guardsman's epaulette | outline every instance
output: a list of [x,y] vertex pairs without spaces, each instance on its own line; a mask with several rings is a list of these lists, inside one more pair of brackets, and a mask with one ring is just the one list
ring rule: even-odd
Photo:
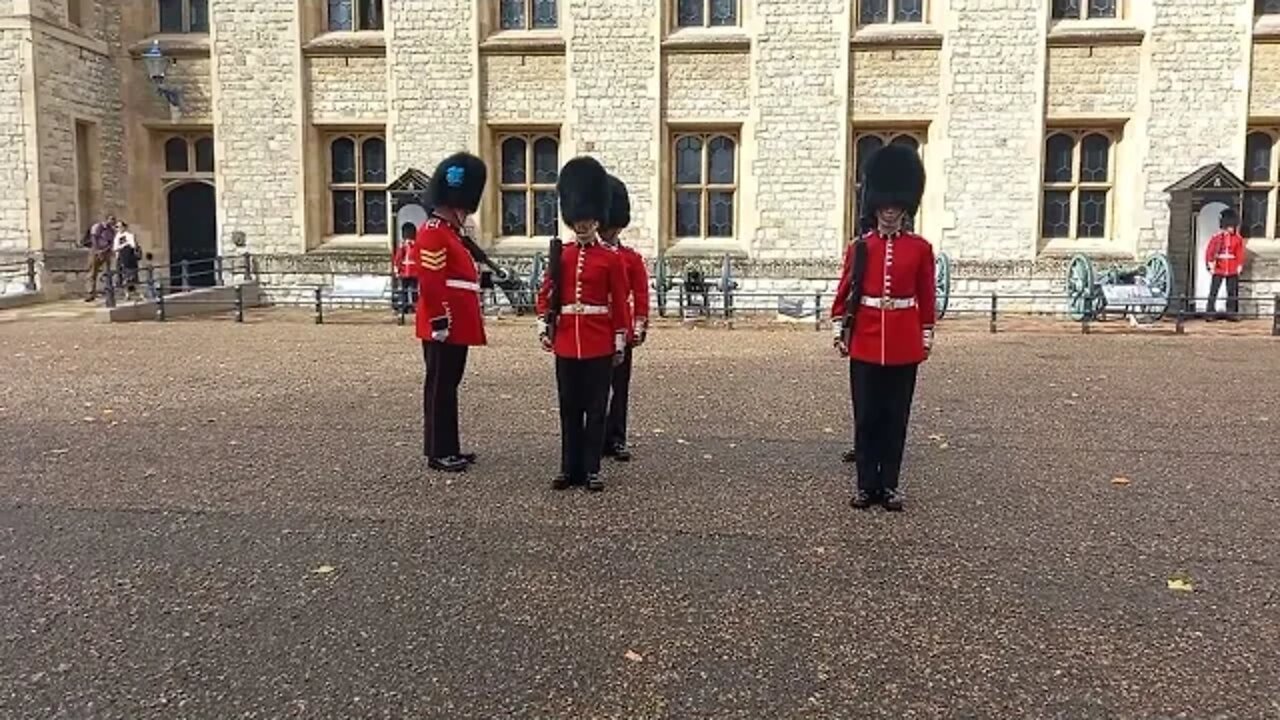
[[425,249],[420,251],[420,264],[428,270],[437,271],[443,270],[446,264],[447,252],[445,247],[435,251]]

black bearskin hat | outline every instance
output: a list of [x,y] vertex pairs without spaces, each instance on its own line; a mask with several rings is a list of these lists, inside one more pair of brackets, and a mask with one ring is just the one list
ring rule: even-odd
[[919,207],[925,186],[925,170],[916,150],[908,146],[889,144],[873,152],[865,163],[860,213],[864,219],[873,220],[880,209],[891,207],[901,208],[907,216],[914,216]]
[[427,203],[433,207],[445,207],[463,210],[469,214],[477,212],[487,179],[487,168],[480,158],[465,152],[459,152],[444,159],[431,176],[427,192]]
[[1227,208],[1220,213],[1220,228],[1239,227],[1240,219],[1237,211],[1231,208]]
[[610,175],[608,179],[610,188],[610,202],[607,222],[603,223],[604,227],[621,230],[629,226],[631,220],[629,194],[626,185],[617,177]]
[[585,220],[595,220],[604,226],[609,220],[610,186],[608,173],[598,161],[588,156],[579,156],[568,161],[561,169],[556,187],[559,198],[560,213],[564,223],[569,226]]

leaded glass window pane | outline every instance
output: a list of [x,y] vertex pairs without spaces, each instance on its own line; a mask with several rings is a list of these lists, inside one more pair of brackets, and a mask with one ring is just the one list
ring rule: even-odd
[[1080,6],[1080,0],[1053,0],[1051,10],[1053,19],[1078,19],[1081,17]]
[[523,30],[527,28],[525,12],[525,0],[501,0],[500,5],[500,28],[503,30]]
[[696,237],[701,235],[701,219],[702,209],[701,204],[702,196],[700,191],[677,191],[675,206],[675,225],[676,235],[680,237]]
[[382,0],[360,0],[360,22],[358,30],[383,30],[383,5]]
[[895,7],[895,22],[923,22],[923,0],[897,0]]
[[348,138],[341,138],[334,141],[331,146],[331,182],[336,183],[355,183],[357,178],[354,141]]
[[190,0],[190,12],[189,27],[191,33],[207,33],[209,29],[208,0]]
[[538,29],[553,29],[557,27],[557,5],[555,0],[534,0],[534,7],[533,28]]
[[1241,233],[1248,238],[1263,238],[1267,236],[1267,218],[1269,206],[1270,190],[1252,190],[1245,192],[1241,220]]
[[363,182],[371,184],[384,184],[386,180],[386,163],[385,142],[380,138],[371,138],[363,141],[361,157]]
[[506,184],[520,184],[525,183],[527,178],[526,169],[526,144],[524,140],[513,136],[503,141],[501,147],[501,183]]
[[352,4],[353,0],[328,0],[328,29],[331,31],[349,31],[354,29],[354,21],[352,9]]
[[733,184],[735,177],[735,142],[731,139],[720,135],[711,139],[708,145],[709,160],[708,164],[709,184]]
[[707,237],[732,237],[733,233],[734,201],[734,193],[730,191],[710,191],[708,195],[708,220]]
[[1077,236],[1081,238],[1105,238],[1107,207],[1107,200],[1108,190],[1080,190],[1079,195],[1079,202],[1077,228]]
[[710,5],[711,9],[709,25],[715,27],[737,25],[738,21],[737,16],[737,8],[738,0],[711,0]]
[[1280,14],[1280,0],[1257,0],[1255,8],[1255,12],[1259,15],[1270,14]]
[[332,192],[333,227],[336,234],[356,234],[358,230],[357,225],[356,197],[357,193],[353,190],[339,190]]
[[702,182],[702,140],[695,136],[686,136],[678,140],[676,144],[676,184],[697,184]]
[[555,235],[558,226],[557,203],[557,193],[553,190],[534,191],[534,234],[539,235]]
[[367,191],[363,193],[364,207],[364,227],[361,234],[384,234],[388,233],[387,220],[387,200],[385,191]]
[[859,24],[866,25],[889,22],[889,0],[859,0]]
[[1046,142],[1044,176],[1044,182],[1054,183],[1071,182],[1073,178],[1073,163],[1074,141],[1070,136],[1063,134],[1054,134],[1049,137]]
[[859,184],[862,182],[865,172],[866,163],[874,152],[884,146],[883,140],[879,136],[871,135],[864,135],[858,139],[855,147],[856,165],[856,177]]
[[1249,133],[1246,142],[1246,155],[1245,180],[1249,182],[1270,182],[1272,177],[1271,164],[1273,141],[1269,134],[1260,132]]
[[1044,201],[1042,225],[1042,237],[1047,238],[1068,238],[1070,231],[1070,213],[1071,195],[1070,191],[1049,190],[1044,192]]
[[158,4],[160,32],[165,33],[179,33],[184,32],[183,21],[183,0],[160,0]]
[[528,217],[527,194],[523,189],[516,191],[502,191],[501,199],[502,234],[508,236],[524,236],[528,234]]
[[1080,178],[1081,182],[1106,182],[1109,178],[1109,162],[1110,140],[1105,136],[1098,134],[1090,134],[1085,137],[1081,143],[1081,157]]
[[1115,18],[1117,13],[1117,5],[1116,0],[1089,0],[1088,11],[1088,17],[1092,19],[1102,19]]
[[212,138],[205,137],[198,140],[195,145],[195,163],[197,172],[208,173],[214,172],[215,168],[214,151],[214,142]]
[[551,138],[540,138],[534,142],[534,154],[533,163],[534,177],[533,182],[539,184],[551,184],[556,182],[558,178],[558,141]]
[[165,168],[167,172],[186,172],[189,170],[188,149],[187,142],[183,139],[174,137],[166,141],[164,148],[165,162]]
[[681,27],[701,27],[706,25],[704,14],[705,6],[705,0],[678,0],[677,5],[677,25]]

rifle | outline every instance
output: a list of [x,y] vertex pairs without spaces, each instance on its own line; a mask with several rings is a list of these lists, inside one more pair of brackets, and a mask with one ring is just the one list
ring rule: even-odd
[[854,326],[857,310],[862,301],[863,293],[862,286],[865,275],[867,248],[865,240],[860,237],[854,242],[854,255],[849,292],[845,300],[844,313],[841,329],[841,340],[845,348],[850,348]]
[[[478,245],[468,234],[458,233],[462,243],[476,262],[489,268],[489,274],[496,278],[499,284],[509,280],[512,276],[510,271],[497,265]],[[493,287],[494,283],[493,278],[482,278],[481,286],[487,289]]]
[[563,244],[560,238],[554,236],[550,241],[548,255],[548,266],[547,270],[549,282],[548,310],[545,318],[546,326],[546,333],[549,340],[554,341],[555,334],[562,308],[562,275],[561,264]]

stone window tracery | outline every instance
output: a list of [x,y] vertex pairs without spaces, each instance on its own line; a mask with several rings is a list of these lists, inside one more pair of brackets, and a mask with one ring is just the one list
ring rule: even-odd
[[558,12],[556,0],[498,0],[499,29],[506,31],[513,30],[517,31],[555,29],[558,25]]
[[681,133],[675,134],[672,147],[673,187],[672,203],[673,211],[673,235],[677,238],[734,238],[736,225],[737,155],[737,133],[718,132]]
[[1117,17],[1118,11],[1118,0],[1053,0],[1051,7],[1051,15],[1053,19],[1069,19],[1113,19]]
[[857,24],[861,26],[894,23],[920,23],[925,21],[925,0],[857,0]]
[[1042,187],[1042,207],[1041,234],[1044,239],[1099,239],[1108,237],[1114,177],[1114,151],[1116,139],[1111,132],[1097,130],[1054,130],[1046,137]]
[[208,0],[158,0],[158,9],[159,31],[163,33],[209,33],[209,23]]
[[386,154],[385,140],[381,134],[363,134],[349,133],[334,136],[328,139],[328,175],[330,235],[381,235],[387,233]]
[[1280,149],[1280,129],[1252,129],[1246,138],[1245,164],[1244,179],[1250,188],[1245,191],[1241,211],[1241,234],[1248,238],[1267,238],[1280,236],[1280,164],[1277,160],[1277,153]]
[[213,180],[215,168],[214,143],[212,136],[205,134],[185,134],[169,136],[165,140],[162,147],[164,162],[162,177],[165,181],[198,179]]
[[327,0],[327,26],[329,31],[337,32],[352,31],[375,31],[384,29],[383,0]]
[[[916,150],[923,158],[923,149],[926,133],[923,129],[908,130],[898,129],[894,130],[863,130],[854,132],[852,169],[853,173],[853,198],[850,204],[851,220],[851,237],[860,236],[859,217],[859,210],[865,162],[873,152],[887,144],[904,145]],[[920,226],[920,211],[913,217],[906,218],[904,225],[909,232]]]
[[556,234],[558,227],[558,198],[555,185],[558,179],[559,159],[559,139],[553,132],[501,134],[497,139],[500,167],[500,234],[505,237],[549,237]]

